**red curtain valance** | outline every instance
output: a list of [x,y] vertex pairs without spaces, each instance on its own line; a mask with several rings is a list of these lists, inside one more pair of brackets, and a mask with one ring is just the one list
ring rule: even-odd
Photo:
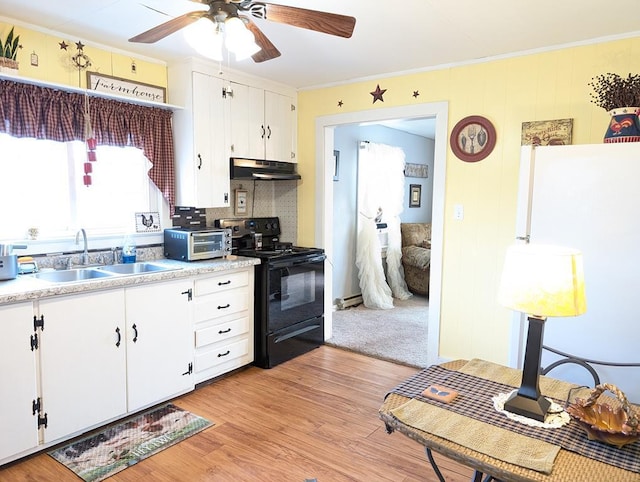
[[[172,112],[167,109],[145,106],[92,96],[89,100],[89,109],[94,136],[99,144],[124,147],[131,146],[141,149],[153,165],[149,173],[150,178],[160,190],[171,206],[175,205],[175,175],[173,141],[171,122]],[[85,139],[84,125],[85,94],[68,92],[51,88],[0,79],[0,131],[15,137],[28,137],[65,142]]]

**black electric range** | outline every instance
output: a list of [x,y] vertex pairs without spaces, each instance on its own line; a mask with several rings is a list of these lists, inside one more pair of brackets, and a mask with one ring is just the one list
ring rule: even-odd
[[232,229],[232,252],[239,255],[260,258],[263,262],[255,267],[254,319],[255,329],[255,365],[265,368],[270,368],[324,344],[324,262],[326,257],[322,248],[295,246],[291,243],[281,242],[279,238],[281,233],[279,217],[249,218],[221,219],[216,221],[216,227]]

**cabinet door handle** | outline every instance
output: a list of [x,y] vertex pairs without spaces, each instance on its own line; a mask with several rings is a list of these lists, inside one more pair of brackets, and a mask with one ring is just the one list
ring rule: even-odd
[[221,357],[228,356],[230,354],[230,350],[225,351],[227,352],[220,354],[220,353],[216,356]]
[[134,331],[134,336],[132,341],[135,343],[137,342],[138,334],[138,332],[136,324],[134,324],[133,323],[132,328]]
[[121,343],[121,333],[119,327],[116,327],[115,331],[117,335],[117,338],[116,347],[119,347]]
[[201,154],[198,154],[197,157],[199,162],[198,163],[197,169],[200,170],[202,166],[203,161],[202,160]]
[[267,126],[268,132],[267,139],[270,139],[272,132],[270,126]]
[[264,125],[261,125],[261,132],[262,130],[261,138],[263,139],[265,138],[265,134],[266,134]]
[[225,330],[219,330],[219,334],[225,334],[231,332],[231,328],[229,328]]
[[230,304],[228,304],[223,306],[219,306],[216,308],[221,309],[226,309],[230,307]]
[[231,280],[227,280],[229,281],[222,282],[218,282],[218,286],[222,286],[231,284]]

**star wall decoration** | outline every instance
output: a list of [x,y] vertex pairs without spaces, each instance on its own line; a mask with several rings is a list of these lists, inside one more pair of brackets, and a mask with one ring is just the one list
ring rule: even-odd
[[341,99],[339,102],[338,100],[338,107],[342,107],[344,103],[343,102]]
[[91,59],[83,52],[84,44],[80,41],[76,42],[77,53],[71,59],[74,66],[78,71],[88,69],[91,65]]
[[416,91],[413,92],[413,97],[416,98],[421,94],[418,93],[420,92],[416,90]]
[[63,39],[63,41],[59,43],[60,49],[66,51],[69,44],[67,44]]
[[379,100],[382,102],[384,102],[383,96],[387,89],[381,89],[379,85],[379,83],[376,88],[373,92],[369,93],[373,96],[373,103],[374,103]]

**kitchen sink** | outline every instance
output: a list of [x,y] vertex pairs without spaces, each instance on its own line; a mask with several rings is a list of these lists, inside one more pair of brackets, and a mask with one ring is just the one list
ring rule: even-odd
[[54,283],[69,283],[86,281],[130,275],[149,274],[158,272],[176,270],[181,268],[161,265],[147,262],[137,262],[139,263],[108,265],[56,271],[44,271],[32,275],[37,279]]
[[132,263],[110,265],[102,266],[95,269],[99,271],[116,275],[128,275],[149,273],[174,270],[181,268],[178,268],[160,265],[148,262],[138,262]]
[[34,274],[34,277],[46,281],[60,283],[66,283],[84,281],[95,279],[104,278],[113,276],[114,274],[89,268],[85,268],[83,269],[75,269],[56,271],[45,271]]

